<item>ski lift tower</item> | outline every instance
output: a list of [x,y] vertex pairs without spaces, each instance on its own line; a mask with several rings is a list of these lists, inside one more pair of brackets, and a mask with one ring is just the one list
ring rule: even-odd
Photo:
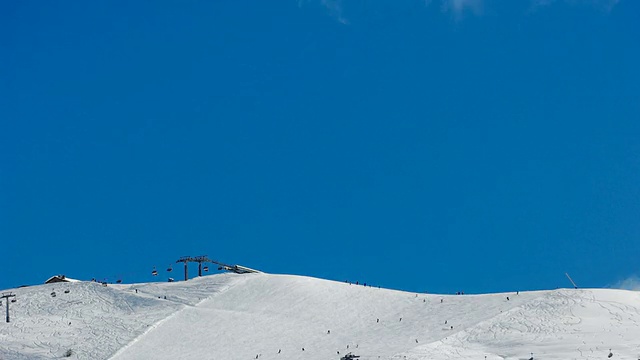
[[188,279],[188,262],[195,261],[195,259],[189,256],[184,256],[180,258],[175,262],[178,263],[183,262],[184,264],[184,280],[187,281]]
[[193,258],[192,259],[193,262],[197,262],[198,264],[198,275],[199,277],[202,276],[202,263],[213,262],[206,256],[208,255],[204,255],[200,256],[197,256]]
[[4,292],[1,297],[0,295],[0,298],[5,299],[6,303],[6,322],[8,323],[10,322],[9,311],[9,305],[10,301],[9,298],[14,297],[14,299],[16,295],[11,293],[5,294]]

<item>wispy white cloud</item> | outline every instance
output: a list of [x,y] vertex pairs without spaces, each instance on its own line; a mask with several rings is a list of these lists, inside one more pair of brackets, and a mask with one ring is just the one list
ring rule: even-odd
[[619,0],[532,0],[534,8],[544,7],[551,5],[555,3],[564,3],[572,5],[581,5],[594,6],[600,8],[604,10],[609,11],[616,5],[621,1]]
[[[471,13],[477,15],[481,15],[483,8],[484,0],[414,0],[421,3],[426,7],[427,7],[435,3],[439,4],[442,11],[452,13],[456,18],[460,18],[466,13]],[[342,24],[349,24],[349,20],[345,14],[345,5],[349,0],[318,0],[319,4],[326,9],[331,16]],[[306,3],[310,3],[314,0],[298,0],[298,4],[301,8]]]
[[609,287],[613,288],[629,290],[640,291],[640,277],[633,275],[626,279],[620,281]]
[[328,10],[332,17],[334,17],[336,20],[345,25],[349,23],[344,14],[343,0],[321,0],[321,4]]
[[[479,16],[483,14],[485,9],[490,7],[491,0],[406,0],[388,6],[401,6],[414,1],[414,4],[420,4],[425,7],[436,6],[440,6],[441,12],[450,13],[457,20],[468,14]],[[346,25],[350,23],[348,16],[349,11],[345,10],[345,7],[353,11],[357,4],[348,0],[298,0],[298,5],[301,7],[306,4],[313,4],[318,5],[325,9],[331,16],[339,22]],[[589,6],[601,9],[608,12],[622,1],[620,0],[528,0],[532,7],[528,10],[537,10],[557,4],[567,4],[571,6]]]
[[476,15],[481,15],[483,8],[483,0],[442,0],[442,7],[443,11],[451,12],[457,17],[461,17],[465,12],[470,12]]

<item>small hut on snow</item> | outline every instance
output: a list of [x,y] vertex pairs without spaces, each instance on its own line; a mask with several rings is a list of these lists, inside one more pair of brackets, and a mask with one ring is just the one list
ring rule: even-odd
[[69,278],[64,275],[55,275],[45,281],[45,284],[57,283],[64,282],[79,282],[80,280],[73,279]]

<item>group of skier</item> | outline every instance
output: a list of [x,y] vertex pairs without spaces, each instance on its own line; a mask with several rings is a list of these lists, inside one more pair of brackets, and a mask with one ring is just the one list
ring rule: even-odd
[[[448,320],[445,320],[444,323],[445,325],[449,325],[448,330],[453,330],[455,326],[448,324]],[[356,280],[355,285],[367,286],[366,283],[361,284]],[[456,295],[464,295],[464,291],[456,292]],[[258,353],[255,358],[258,359],[263,355]],[[331,330],[327,330],[326,334],[331,336]],[[444,298],[440,298],[440,303],[444,303]],[[380,318],[376,318],[376,323],[380,323]],[[280,354],[283,350],[279,348],[277,354]],[[399,322],[402,322],[403,318],[399,316]],[[346,349],[348,350],[350,349],[350,345],[346,345]],[[340,356],[340,349],[335,352]],[[353,284],[350,281],[346,280],[345,283]],[[301,347],[301,351],[305,351],[305,347]],[[506,298],[508,302],[511,297],[507,296]],[[416,337],[415,343],[419,343],[419,341]],[[426,299],[423,299],[423,303],[426,303]],[[356,344],[354,348],[358,348],[358,344]],[[415,298],[418,298],[418,294],[416,294]],[[515,294],[519,295],[519,291]]]
[[[376,287],[369,284],[368,286],[366,282],[361,284],[357,281],[354,283],[348,280],[345,280],[345,283],[348,283],[350,285],[354,284],[357,285],[361,285],[365,287]],[[378,289],[382,288],[379,286],[377,286]]]

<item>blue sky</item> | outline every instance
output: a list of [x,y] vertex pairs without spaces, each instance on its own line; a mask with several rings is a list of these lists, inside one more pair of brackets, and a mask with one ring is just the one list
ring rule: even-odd
[[[634,1],[559,0],[529,1],[466,0],[398,1],[301,0],[297,1],[260,1],[14,2],[0,11],[0,201],[0,229],[4,270],[0,288],[40,283],[53,274],[134,282],[167,279],[164,269],[182,255],[202,255],[267,271],[366,282],[391,288],[435,292],[485,292],[567,287],[566,271],[583,287],[602,287],[637,276],[640,245],[640,28],[637,22],[640,4]],[[153,265],[162,271],[156,279],[149,275]]]

